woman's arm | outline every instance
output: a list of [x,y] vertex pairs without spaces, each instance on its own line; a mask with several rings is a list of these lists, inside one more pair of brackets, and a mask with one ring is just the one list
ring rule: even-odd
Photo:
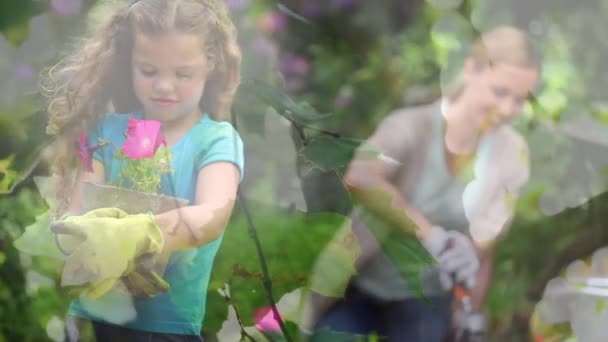
[[473,310],[478,312],[482,310],[483,304],[490,288],[492,279],[494,264],[494,246],[486,247],[479,251],[480,267],[476,277],[475,287],[471,293],[471,297]]
[[195,205],[180,208],[156,215],[155,219],[165,238],[165,252],[195,248],[213,241],[221,235],[230,218],[236,199],[240,176],[240,171],[234,164],[227,162],[216,162],[202,168],[199,172],[197,180]]
[[356,200],[377,216],[382,218],[393,227],[397,227],[402,231],[409,234],[415,234],[421,240],[425,240],[432,225],[420,212],[409,204],[403,197],[398,189],[389,180],[389,167],[383,160],[355,160],[350,165],[345,178],[346,184]]

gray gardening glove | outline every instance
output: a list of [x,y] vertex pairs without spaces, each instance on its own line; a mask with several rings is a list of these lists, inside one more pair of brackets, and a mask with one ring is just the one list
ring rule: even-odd
[[466,235],[457,231],[446,231],[441,227],[437,226],[433,226],[426,240],[422,242],[425,247],[429,252],[439,263],[440,279],[442,286],[445,290],[450,290],[453,286],[454,280],[468,288],[473,288],[475,284],[475,277],[479,267],[479,261],[476,250],[471,241]]
[[[422,243],[429,253],[439,262],[439,258],[442,252],[444,252],[448,247],[449,235],[442,227],[438,226],[433,226],[427,238]],[[453,282],[449,273],[441,268],[441,264],[439,264],[440,270],[439,276],[441,284],[443,289],[447,291],[452,290]]]
[[463,285],[471,290],[475,285],[475,278],[480,266],[479,258],[476,250],[472,242],[469,237],[462,233],[457,231],[450,231],[446,233],[448,238],[447,248],[439,255],[438,259],[440,269],[445,272],[454,277],[455,281]]

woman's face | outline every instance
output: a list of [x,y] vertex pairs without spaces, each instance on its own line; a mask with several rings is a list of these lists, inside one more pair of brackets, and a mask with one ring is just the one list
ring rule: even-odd
[[539,73],[535,67],[523,67],[506,64],[499,64],[483,67],[475,66],[472,62],[465,65],[465,87],[464,98],[467,108],[475,108],[470,113],[470,119],[483,131],[493,130],[502,125],[508,123],[514,118],[519,115],[526,100],[536,87],[538,81]]
[[193,34],[172,33],[153,36],[137,33],[135,37],[132,58],[132,64],[133,86],[137,97],[143,106],[147,117],[164,122],[170,122],[180,120],[187,117],[200,115],[199,103],[203,92],[210,67],[209,62],[203,51],[203,47],[200,37]]

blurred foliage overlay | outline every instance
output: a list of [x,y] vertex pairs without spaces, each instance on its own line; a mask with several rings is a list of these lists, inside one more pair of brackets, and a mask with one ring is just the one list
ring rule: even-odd
[[[265,258],[275,298],[305,285],[314,258],[341,224],[351,202],[340,178],[355,148],[393,108],[430,101],[440,95],[441,86],[452,78],[475,34],[499,24],[512,24],[527,30],[543,57],[543,82],[516,124],[531,145],[532,179],[520,203],[514,227],[498,249],[494,282],[487,304],[493,341],[526,340],[531,310],[540,297],[545,283],[570,261],[587,256],[597,248],[608,245],[608,233],[604,216],[608,203],[605,192],[608,138],[605,63],[608,58],[608,42],[604,23],[608,13],[608,0],[425,0],[227,0],[239,30],[244,57],[243,83],[234,108],[234,119],[246,143],[247,175],[243,188]],[[103,0],[3,0],[0,4],[0,218],[0,341],[29,341],[60,340],[69,296],[58,286],[58,264],[18,254],[11,242],[47,208],[31,178],[48,172],[39,157],[52,138],[45,135],[46,115],[44,101],[37,90],[39,72],[62,57],[90,20],[103,13]],[[255,309],[268,305],[265,277],[243,211],[236,210],[216,262],[210,287],[205,331],[209,339],[219,330],[228,313],[228,303],[236,309],[244,326],[252,326]],[[230,296],[219,295],[228,284]]]

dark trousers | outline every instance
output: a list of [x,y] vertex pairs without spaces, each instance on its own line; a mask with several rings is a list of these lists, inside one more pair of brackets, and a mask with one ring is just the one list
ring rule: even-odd
[[[185,335],[177,334],[157,333],[142,331],[125,328],[121,326],[97,322],[93,322],[71,317],[66,321],[66,342],[89,342],[88,340],[92,339],[97,342],[203,342],[202,336],[196,335]],[[82,333],[88,324],[91,329],[93,337],[87,337]]]
[[426,301],[415,298],[396,301],[383,301],[369,295],[353,286],[350,286],[343,299],[333,306],[321,319],[317,324],[312,341],[353,341],[374,333],[383,341],[398,342],[441,342],[445,340],[450,330],[451,295],[431,297]]

